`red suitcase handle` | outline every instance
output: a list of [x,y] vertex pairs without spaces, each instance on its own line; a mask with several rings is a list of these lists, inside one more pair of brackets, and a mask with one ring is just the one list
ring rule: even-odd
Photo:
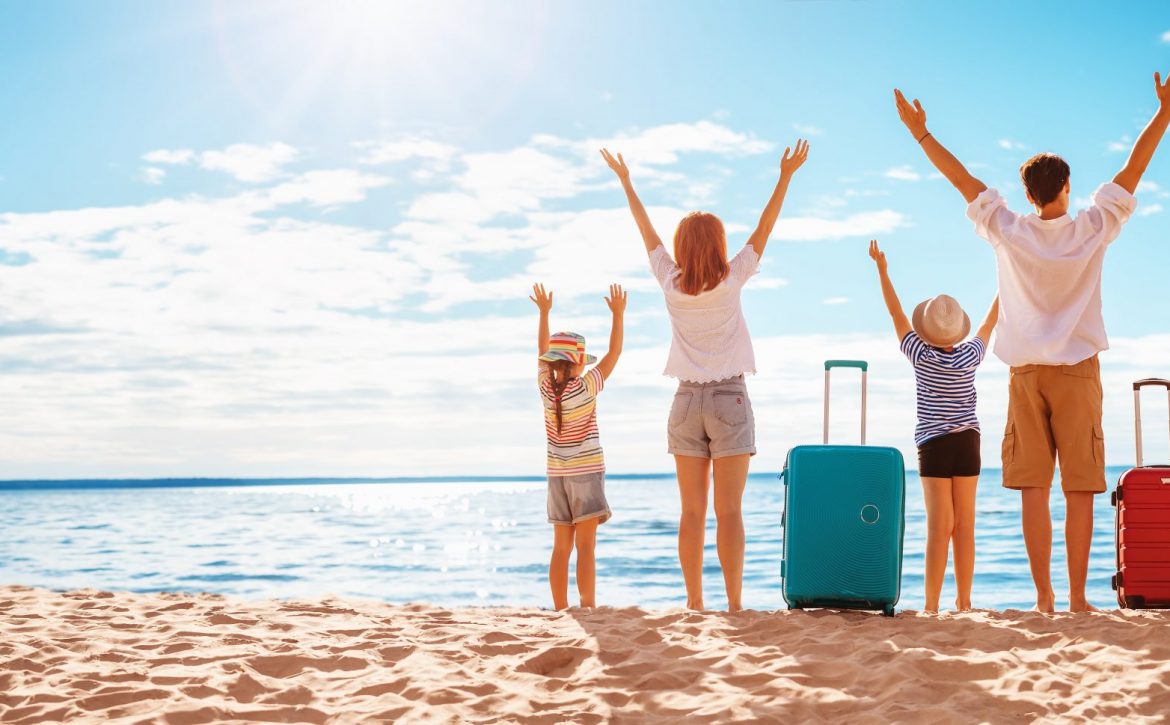
[[1136,466],[1141,467],[1143,463],[1142,430],[1140,408],[1140,392],[1143,387],[1151,386],[1166,387],[1168,394],[1168,399],[1170,399],[1170,380],[1155,378],[1147,378],[1133,382],[1135,418]]

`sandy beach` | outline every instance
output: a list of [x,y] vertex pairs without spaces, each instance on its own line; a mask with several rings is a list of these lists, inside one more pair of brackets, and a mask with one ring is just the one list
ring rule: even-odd
[[954,722],[1110,719],[1128,722],[1161,721],[1170,710],[1170,613],[1116,611],[1086,615],[983,611],[937,618],[905,611],[893,620],[865,613],[803,612],[692,613],[679,610],[604,609],[560,613],[538,610],[387,605],[368,601],[242,601],[211,595],[140,594],[86,590],[60,593],[13,585],[0,590],[0,722],[79,721],[185,723],[237,721],[342,722],[720,722],[798,720]]

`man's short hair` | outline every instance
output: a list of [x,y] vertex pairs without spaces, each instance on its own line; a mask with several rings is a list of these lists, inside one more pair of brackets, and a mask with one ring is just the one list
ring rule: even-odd
[[1049,153],[1041,153],[1030,158],[1020,168],[1020,173],[1024,186],[1034,203],[1045,206],[1056,199],[1070,178],[1070,169],[1067,163],[1059,156]]

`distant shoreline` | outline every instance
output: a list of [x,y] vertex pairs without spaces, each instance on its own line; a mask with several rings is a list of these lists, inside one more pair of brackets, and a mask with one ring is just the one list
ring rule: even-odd
[[[349,484],[469,483],[497,483],[542,482],[547,478],[542,475],[493,476],[472,476],[442,475],[435,476],[367,477],[235,478],[215,477],[163,478],[32,479],[0,480],[0,491],[55,490],[146,489],[251,487]],[[674,479],[675,473],[607,473],[607,479],[617,480]],[[749,478],[756,479],[776,478],[779,471],[750,473]],[[1120,473],[1130,466],[1107,466],[1107,471]],[[984,472],[1000,474],[1001,468],[983,468]]]

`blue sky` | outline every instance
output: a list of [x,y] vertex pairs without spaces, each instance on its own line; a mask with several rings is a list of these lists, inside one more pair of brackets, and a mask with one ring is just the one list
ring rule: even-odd
[[[901,2],[685,3],[355,3],[234,2],[7,3],[0,6],[0,65],[5,71],[0,150],[0,476],[540,473],[542,443],[537,402],[530,389],[534,317],[525,293],[532,280],[558,291],[553,326],[579,330],[601,349],[609,328],[601,295],[612,280],[631,289],[626,353],[602,405],[602,433],[612,471],[669,471],[662,438],[672,384],[661,377],[669,326],[620,193],[594,150],[601,142],[623,152],[665,238],[683,212],[702,207],[724,217],[733,249],[743,242],[774,182],[779,152],[802,134],[812,139],[810,159],[794,181],[764,266],[744,297],[761,373],[750,383],[759,422],[758,470],[780,467],[786,448],[816,438],[819,425],[819,359],[849,354],[873,359],[871,436],[912,454],[913,390],[882,305],[864,243],[875,235],[889,252],[892,275],[906,305],[948,291],[978,320],[996,289],[992,253],[972,232],[958,193],[936,177],[897,119],[890,94],[895,84],[924,102],[931,130],[980,176],[1025,210],[1016,169],[1032,152],[1056,151],[1072,164],[1073,197],[1082,200],[1116,172],[1155,105],[1151,73],[1170,72],[1170,7],[1151,1],[1107,12],[1092,3],[991,3],[963,6]],[[1106,259],[1105,316],[1115,348],[1103,357],[1109,462],[1131,460],[1129,379],[1170,373],[1165,227],[1170,196],[1170,150],[1162,149],[1149,168],[1136,215]],[[979,378],[986,462],[996,462],[1007,372],[991,359]],[[1166,449],[1153,427],[1166,403],[1150,399],[1151,453]],[[849,391],[842,389],[840,435],[852,433]]]

